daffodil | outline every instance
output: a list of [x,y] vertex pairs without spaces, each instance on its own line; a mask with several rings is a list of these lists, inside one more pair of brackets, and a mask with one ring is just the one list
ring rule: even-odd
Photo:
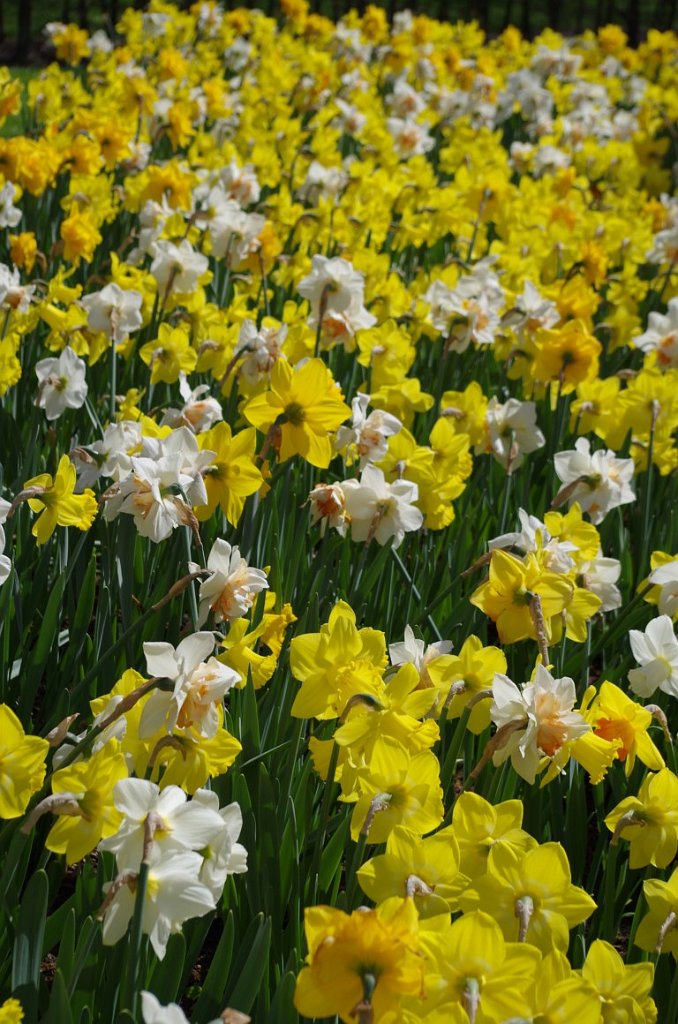
[[587,919],[596,908],[595,902],[584,890],[572,884],[569,863],[565,851],[559,843],[548,842],[523,852],[505,844],[495,845],[489,853],[486,876],[476,879],[473,885],[460,898],[461,909],[465,912],[475,911],[482,906],[492,907],[494,917],[498,922],[507,941],[528,941],[546,953],[553,949],[566,950],[569,942],[569,929]]
[[502,643],[511,643],[528,638],[538,639],[530,604],[535,593],[540,599],[547,636],[550,637],[551,619],[563,611],[572,597],[574,588],[568,579],[559,574],[542,570],[534,556],[528,555],[524,562],[497,548],[491,554],[488,580],[479,586],[470,599],[471,603],[486,613],[495,623]]
[[459,844],[460,854],[460,870],[474,880],[486,873],[489,854],[496,844],[505,844],[512,847],[517,851],[524,851],[536,846],[536,841],[522,827],[524,805],[517,799],[509,800],[493,805],[479,795],[471,792],[462,792],[453,805],[452,825]]
[[404,827],[398,826],[388,836],[385,853],[368,860],[358,871],[358,879],[361,887],[368,897],[378,904],[390,897],[413,898],[421,920],[457,909],[458,896],[468,884],[468,878],[459,872],[459,849],[453,827],[448,827],[424,839]]
[[670,952],[678,961],[678,877],[678,869],[676,867],[667,881],[659,879],[648,879],[643,884],[643,892],[650,911],[642,918],[635,936],[635,944],[649,952]]
[[[581,971],[581,977],[598,992],[603,1024],[632,1024],[643,1021],[653,1024],[657,1018],[657,1009],[650,995],[654,978],[654,967],[651,963],[625,964],[617,950],[604,940],[595,940],[588,949],[585,963]],[[640,944],[636,932],[636,944]]]
[[270,390],[250,400],[243,409],[244,416],[252,425],[269,434],[270,442],[278,453],[281,462],[298,453],[312,465],[322,468],[328,467],[333,454],[330,436],[350,414],[350,410],[343,400],[341,392],[321,359],[311,359],[298,368],[293,368],[285,359],[278,359],[271,370]]
[[616,744],[616,757],[624,763],[626,774],[631,775],[637,756],[651,771],[658,771],[664,768],[664,760],[647,731],[652,722],[652,714],[611,682],[604,681],[592,702],[587,704],[584,716],[597,736]]
[[631,796],[625,798],[606,816],[605,823],[613,833],[630,842],[629,865],[634,869],[650,864],[663,868],[672,862],[678,849],[678,778],[667,767],[654,774],[647,776],[641,785],[637,797]]
[[254,462],[256,433],[251,427],[233,435],[228,423],[219,423],[209,430],[199,435],[198,442],[202,450],[213,453],[212,461],[204,471],[204,482],[207,493],[207,504],[195,507],[195,514],[200,521],[205,521],[213,515],[218,505],[228,520],[232,525],[237,525],[243,510],[246,498],[260,489],[264,478]]
[[74,526],[81,530],[89,529],[96,515],[98,507],[93,490],[86,489],[80,494],[74,494],[76,482],[76,470],[68,455],[62,455],[54,477],[45,473],[32,478],[24,483],[24,490],[34,493],[28,497],[28,505],[34,513],[41,513],[31,529],[39,545],[45,543],[51,536],[57,526]]
[[114,834],[123,818],[114,805],[113,789],[117,781],[129,777],[126,763],[117,740],[111,740],[88,760],[76,762],[69,766],[58,770],[52,778],[52,792],[56,795],[72,797],[73,806],[67,814],[61,815],[50,831],[45,842],[46,848],[56,853],[64,853],[68,863],[75,863],[92,851],[100,840]]
[[311,907],[305,910],[305,931],[308,950],[307,961],[298,978],[294,999],[295,1008],[303,1015],[310,1018],[338,1015],[347,1024],[355,1020],[354,1010],[364,1000],[367,991],[376,1021],[389,1010],[397,1010],[404,995],[423,996],[424,960],[418,949],[417,934],[417,915],[413,901],[392,900],[375,910],[359,909],[350,915],[328,906]]
[[346,602],[338,602],[333,609],[327,623],[322,626],[319,633],[298,636],[293,639],[290,648],[290,665],[292,673],[302,684],[293,704],[291,713],[295,717],[327,719],[337,718],[344,713],[349,699],[364,692],[379,700],[384,690],[382,673],[386,665],[386,649],[384,633],[370,628],[357,629],[355,614]]
[[12,710],[5,703],[0,708],[0,818],[7,819],[18,817],[24,813],[31,798],[41,787],[46,771],[45,762],[49,749],[48,741],[39,737],[26,735],[20,721]]

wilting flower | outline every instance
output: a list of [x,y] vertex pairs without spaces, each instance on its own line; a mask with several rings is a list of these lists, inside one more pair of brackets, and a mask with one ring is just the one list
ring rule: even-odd
[[328,484],[320,483],[309,492],[309,498],[311,517],[311,525],[321,522],[320,532],[323,537],[328,524],[335,529],[341,536],[345,536],[350,520],[346,511],[346,501],[342,487],[338,484]]

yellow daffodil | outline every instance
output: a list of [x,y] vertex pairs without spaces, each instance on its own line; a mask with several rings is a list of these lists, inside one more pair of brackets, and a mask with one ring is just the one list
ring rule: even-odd
[[36,538],[38,544],[44,544],[51,536],[57,526],[74,526],[81,530],[89,529],[96,515],[98,507],[94,492],[88,488],[78,495],[74,493],[76,481],[76,470],[68,455],[62,455],[54,478],[48,474],[41,474],[24,482],[24,490],[36,489],[36,493],[27,499],[29,506],[34,513],[41,513],[32,528],[32,533]]
[[45,776],[45,762],[49,749],[48,741],[39,737],[26,735],[20,721],[12,710],[3,703],[0,707],[0,818],[8,819],[18,817],[24,813],[33,794],[40,789]]

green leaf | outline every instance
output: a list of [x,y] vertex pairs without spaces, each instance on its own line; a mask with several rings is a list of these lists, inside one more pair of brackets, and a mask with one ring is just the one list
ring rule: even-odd
[[274,994],[267,1019],[267,1024],[296,1024],[299,1018],[293,1004],[293,998],[296,985],[296,974],[292,971],[288,971],[281,979]]
[[32,831],[28,836],[17,830],[12,837],[0,880],[0,900],[3,900],[10,890],[14,893],[20,892],[23,885],[33,843],[34,832]]
[[151,991],[163,993],[163,1002],[167,1004],[175,1000],[179,992],[186,965],[186,940],[182,932],[170,936],[164,959],[156,964],[152,974]]
[[34,698],[50,653],[58,638],[61,608],[66,578],[66,574],[61,574],[57,579],[52,589],[39,630],[38,638],[27,665],[23,681],[19,706],[19,717],[26,722],[32,710]]
[[57,969],[52,985],[51,996],[47,1012],[42,1019],[41,1024],[73,1024],[73,1017],[71,1007],[71,1001],[62,970]]
[[44,870],[38,870],[31,878],[23,894],[16,927],[12,964],[12,990],[23,1006],[27,1024],[37,1018],[39,984],[48,897],[48,879]]
[[[237,981],[228,998],[228,1005],[243,1012],[247,1013],[251,1008],[260,990],[262,980],[268,967],[268,957],[271,938],[271,921],[268,917],[259,926],[255,939],[249,947],[245,944],[244,949],[249,949],[249,954],[242,970],[238,973]],[[262,914],[257,919],[261,920]]]
[[234,944],[235,930],[233,913],[229,911],[224,928],[203,985],[201,994],[193,1009],[192,1018],[194,1022],[209,1021],[217,1017],[224,1007],[224,992],[227,984]]

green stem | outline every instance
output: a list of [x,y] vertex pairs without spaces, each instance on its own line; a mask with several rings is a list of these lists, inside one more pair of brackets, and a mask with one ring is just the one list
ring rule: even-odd
[[128,947],[124,988],[122,1002],[122,1009],[128,1009],[136,1020],[136,1007],[138,999],[138,983],[140,962],[143,919],[144,908],[147,888],[149,867],[147,861],[142,861],[136,883],[135,905]]

